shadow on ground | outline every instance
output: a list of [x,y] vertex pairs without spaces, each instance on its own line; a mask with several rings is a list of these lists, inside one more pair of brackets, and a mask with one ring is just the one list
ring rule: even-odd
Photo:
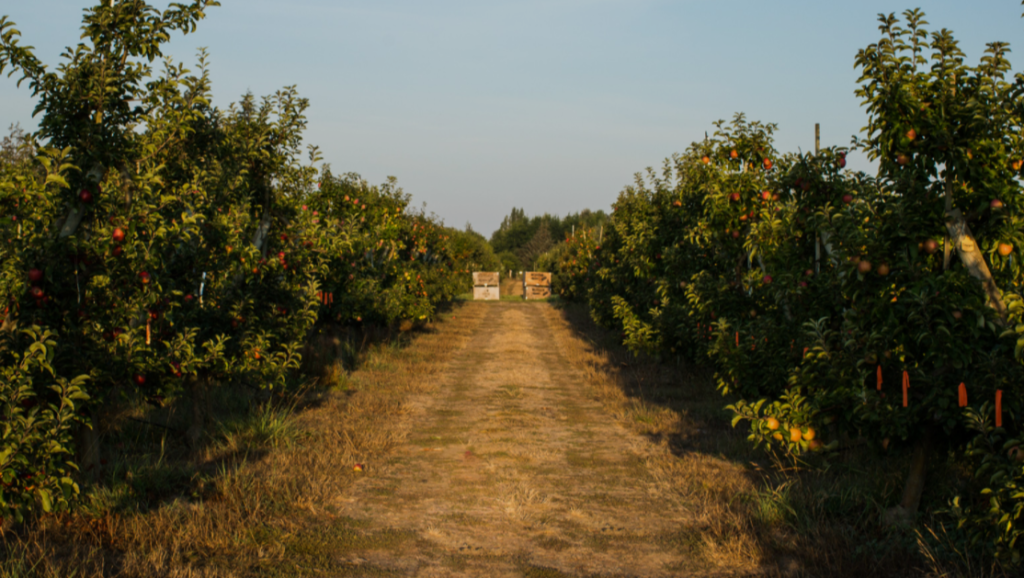
[[[732,415],[723,408],[731,402],[715,390],[713,370],[678,359],[659,362],[649,356],[632,354],[619,343],[618,335],[595,324],[586,308],[578,304],[558,303],[554,305],[577,337],[589,344],[605,360],[603,369],[625,397],[623,418],[629,428],[668,448],[679,461],[711,458],[724,460],[741,468],[752,489],[727,498],[729,511],[735,518],[725,531],[745,533],[762,552],[764,573],[771,575],[842,576],[975,575],[1000,576],[992,569],[978,574],[945,573],[941,568],[957,568],[960,551],[941,551],[943,544],[933,541],[927,554],[921,546],[919,536],[929,536],[937,521],[933,516],[922,515],[915,527],[892,527],[882,522],[884,511],[899,502],[908,455],[901,447],[887,453],[863,445],[813,462],[801,471],[780,471],[782,464],[748,442],[746,423],[730,426]],[[924,503],[941,509],[949,490],[939,479],[926,494]],[[676,419],[661,418],[668,412]]]

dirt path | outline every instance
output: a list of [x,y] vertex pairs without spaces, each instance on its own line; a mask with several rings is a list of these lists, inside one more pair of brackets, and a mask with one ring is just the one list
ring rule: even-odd
[[472,303],[460,310],[461,323],[475,323],[471,339],[442,371],[435,392],[414,398],[405,420],[406,442],[381,463],[368,464],[365,476],[338,500],[339,513],[358,527],[362,539],[346,548],[338,561],[348,575],[463,576],[674,576],[690,574],[685,545],[678,543],[692,517],[680,500],[668,499],[648,466],[652,455],[664,450],[622,427],[587,391],[583,376],[567,362],[553,334],[566,322],[547,304]]

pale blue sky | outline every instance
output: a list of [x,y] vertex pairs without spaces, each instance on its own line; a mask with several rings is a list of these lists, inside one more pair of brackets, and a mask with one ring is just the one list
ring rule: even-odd
[[[854,93],[857,75],[852,63],[857,50],[878,39],[876,14],[921,6],[932,29],[950,28],[973,64],[989,41],[1008,41],[1015,49],[1024,35],[1020,0],[879,1],[621,0],[424,1],[222,0],[192,36],[175,36],[167,52],[190,65],[199,46],[210,49],[215,104],[225,107],[249,89],[259,96],[293,83],[310,101],[308,141],[319,145],[336,173],[354,171],[376,183],[393,174],[418,205],[423,202],[450,225],[472,227],[489,236],[512,206],[524,207],[528,214],[564,214],[586,208],[606,210],[632,175],[699,140],[714,120],[745,111],[749,118],[780,124],[777,143],[782,150],[812,149],[814,122],[821,122],[823,144],[847,144],[866,120]],[[54,66],[63,47],[77,42],[81,9],[93,3],[80,0],[3,0],[0,5],[44,61]],[[14,78],[0,78],[0,123],[35,128],[28,90],[16,88]],[[865,159],[851,157],[851,167],[871,170]]]

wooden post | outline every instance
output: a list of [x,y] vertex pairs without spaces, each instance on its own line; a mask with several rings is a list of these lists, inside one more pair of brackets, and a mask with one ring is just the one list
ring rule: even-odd
[[[815,272],[816,274],[820,273],[820,235],[816,234],[815,243]],[[820,123],[815,123],[815,155],[818,155],[820,151]]]

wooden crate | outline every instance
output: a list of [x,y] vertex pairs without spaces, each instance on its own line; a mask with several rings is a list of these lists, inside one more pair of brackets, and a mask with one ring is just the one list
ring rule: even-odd
[[551,296],[551,288],[544,286],[527,286],[525,289],[525,299],[544,299]]
[[552,274],[547,272],[526,272],[524,279],[524,286],[543,286],[550,287],[552,283]]
[[500,300],[500,292],[498,287],[474,287],[473,294],[475,300]]
[[472,272],[474,286],[479,286],[498,287],[500,284],[500,274],[497,272]]

